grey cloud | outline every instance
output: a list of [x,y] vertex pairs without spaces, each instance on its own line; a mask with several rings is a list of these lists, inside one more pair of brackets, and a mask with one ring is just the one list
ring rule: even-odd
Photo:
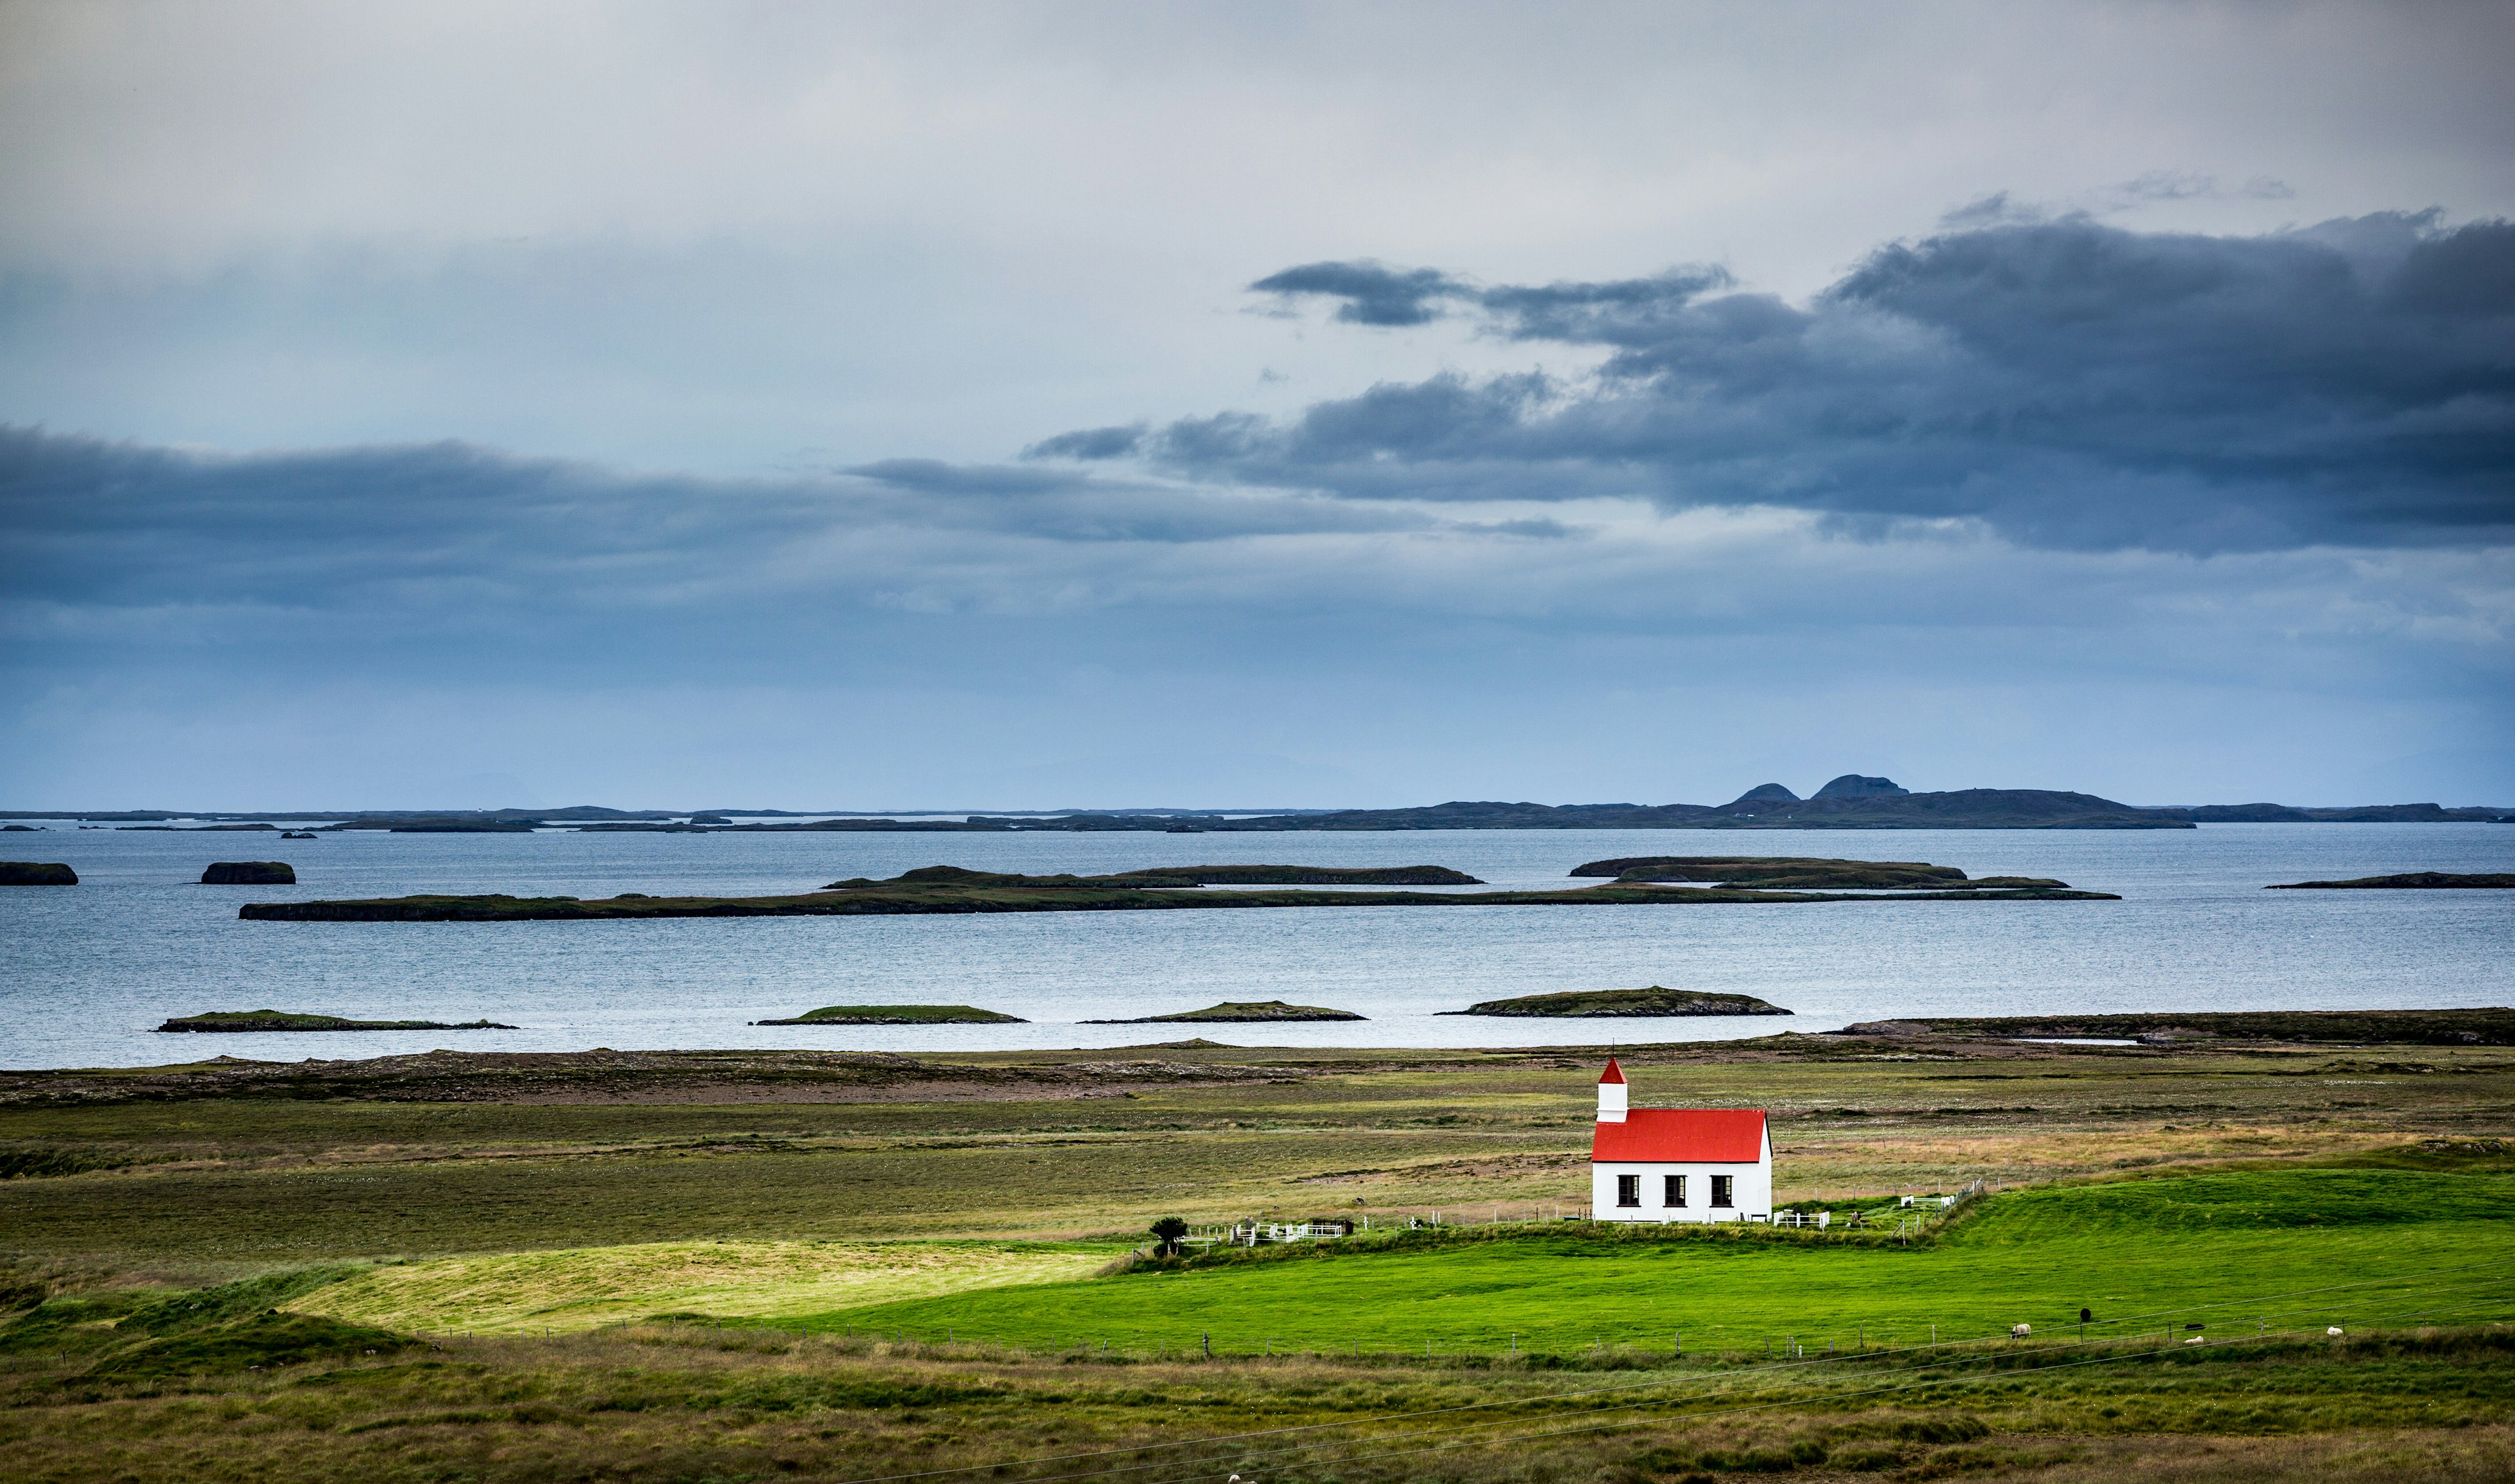
[[[1432,269],[1397,269],[1372,261],[1316,263],[1285,270],[1253,283],[1249,289],[1285,298],[1321,297],[1341,300],[1334,317],[1339,321],[1388,327],[1420,325],[1443,316],[1451,304],[1484,309],[1500,334],[1515,339],[1571,341],[1607,340],[1637,332],[1710,289],[1731,285],[1727,270],[1707,265],[1678,268],[1654,277],[1594,283],[1559,282],[1544,286],[1482,288],[1457,276]],[[1089,438],[1092,433],[1068,433],[1063,438]]]
[[1377,498],[1556,498],[1639,493],[1667,506],[1777,504],[1847,518],[1977,518],[2029,545],[2196,551],[2504,541],[2515,534],[2515,227],[2494,221],[2445,229],[2428,214],[2385,214],[2296,231],[2240,238],[2129,231],[2082,218],[1983,227],[1882,247],[1805,306],[1728,288],[1717,269],[1689,269],[1647,280],[1455,290],[1502,336],[1609,349],[1597,376],[1577,384],[1533,374],[1381,385],[1277,422],[1235,413],[1176,422],[1145,437],[1146,457],[1182,474]]
[[2044,222],[2053,214],[2045,208],[2013,199],[2011,191],[2001,190],[1987,194],[1943,214],[1939,220],[1940,227],[1950,230],[1966,230],[1995,226]]
[[2515,315],[2515,225],[2496,222],[2475,225],[2426,243],[2408,255],[2388,286],[2393,304],[2407,310],[2432,315],[2505,318]]
[[1074,485],[1073,478],[1051,472],[991,466],[958,465],[933,459],[894,459],[846,468],[842,473],[902,490],[924,494],[954,497],[1016,497],[1049,494]]
[[1148,427],[1145,423],[1127,426],[1083,430],[1053,436],[1026,447],[1023,451],[1024,458],[1058,458],[1085,461],[1095,461],[1126,457],[1138,451]]
[[2218,194],[2213,178],[2206,176],[2162,170],[2148,172],[2137,178],[2115,187],[2114,194],[2118,200],[2124,202],[2167,201],[2213,197]]
[[2157,169],[2067,204],[2023,200],[2006,190],[1991,192],[1942,214],[1938,224],[1942,230],[1960,231],[1999,226],[2035,225],[2121,214],[2148,205],[2189,201],[2291,200],[2297,192],[2287,183],[2271,176],[2256,176],[2236,186],[2223,186],[2213,175]]
[[433,634],[531,643],[633,610],[694,612],[722,599],[727,581],[833,529],[879,516],[873,500],[838,480],[743,481],[626,476],[569,461],[517,459],[456,443],[219,457],[0,428],[0,606],[14,630],[94,636],[142,625],[199,639],[248,640],[285,648]]
[[1431,523],[1422,513],[1369,509],[1347,503],[1270,492],[1197,489],[1086,476],[1070,473],[990,465],[957,465],[931,460],[892,460],[845,470],[845,474],[890,491],[919,497],[913,506],[886,506],[886,516],[900,523],[936,528],[969,529],[1068,542],[1195,543],[1243,537],[1415,529]]
[[2214,175],[2160,170],[2148,172],[2112,189],[2110,204],[2118,209],[2158,201],[2247,199],[2275,200],[2292,199],[2296,194],[2292,186],[2271,176],[2256,176],[2236,186],[2222,186]]
[[1481,291],[1476,302],[1492,315],[1503,333],[1513,339],[1618,345],[1629,345],[1658,339],[1706,292],[1732,286],[1734,279],[1726,269],[1712,266],[1688,266],[1651,277],[1592,283],[1559,282],[1540,287],[1503,287]]
[[1542,517],[1494,522],[1457,522],[1450,528],[1468,533],[1501,535],[1531,539],[1553,540],[1568,539],[1587,534],[1584,530]]
[[628,474],[570,461],[515,458],[458,443],[232,456],[204,455],[0,427],[0,602],[139,610],[202,605],[305,610],[384,605],[464,624],[474,614],[786,601],[797,591],[840,594],[885,580],[858,562],[797,554],[914,546],[938,564],[1003,555],[1009,543],[1184,545],[1252,537],[1428,528],[1428,515],[1273,492],[1196,489],[1031,468],[894,460],[809,477],[753,480]]
[[1400,270],[1370,261],[1314,263],[1285,269],[1249,285],[1252,291],[1293,298],[1315,296],[1340,300],[1335,318],[1342,322],[1388,327],[1420,325],[1441,316],[1440,301],[1465,297],[1471,292],[1458,280],[1432,269]]

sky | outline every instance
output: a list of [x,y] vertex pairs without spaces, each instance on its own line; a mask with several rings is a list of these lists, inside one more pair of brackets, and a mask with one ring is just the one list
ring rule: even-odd
[[1332,807],[1482,799],[1704,804],[1859,771],[1919,788],[2060,787],[2139,803],[2515,803],[2515,7],[2452,4],[1095,5],[0,4],[0,807]]

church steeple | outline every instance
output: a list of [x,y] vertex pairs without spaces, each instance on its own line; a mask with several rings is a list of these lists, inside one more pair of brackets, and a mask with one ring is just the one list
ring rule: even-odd
[[1626,1121],[1628,1108],[1628,1087],[1618,1061],[1611,1056],[1598,1083],[1598,1100],[1597,1123],[1622,1123]]

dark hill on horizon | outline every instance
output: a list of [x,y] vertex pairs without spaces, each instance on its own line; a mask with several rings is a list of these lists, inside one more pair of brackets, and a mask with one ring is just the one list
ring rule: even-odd
[[1710,829],[1849,828],[1970,828],[2194,829],[2186,812],[2141,808],[2086,794],[2041,790],[1974,789],[1937,793],[1902,793],[1794,799],[1776,786],[1763,786],[1725,805],[1607,804],[1551,806],[1525,803],[1455,802],[1426,807],[1199,821],[1207,830],[1390,830],[1480,828],[1693,828]]
[[1820,799],[1900,797],[1911,793],[1887,778],[1853,774],[1845,774],[1833,779],[1821,788],[1814,797]]
[[1799,797],[1784,785],[1777,783],[1765,783],[1752,788],[1731,803],[1730,807],[1734,808],[1748,804],[1768,804],[1799,802]]

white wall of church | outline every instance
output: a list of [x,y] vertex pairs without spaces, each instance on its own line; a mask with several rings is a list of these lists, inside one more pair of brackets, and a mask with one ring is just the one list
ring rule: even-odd
[[[1612,1163],[1592,1165],[1592,1219],[1650,1222],[1736,1220],[1750,1218],[1769,1218],[1772,1209],[1772,1177],[1769,1164]],[[1686,1205],[1676,1209],[1663,1203],[1666,1175],[1685,1175]],[[1619,1206],[1619,1175],[1640,1175],[1640,1205],[1632,1207]],[[1732,1177],[1732,1205],[1726,1209],[1711,1206],[1713,1175]]]

